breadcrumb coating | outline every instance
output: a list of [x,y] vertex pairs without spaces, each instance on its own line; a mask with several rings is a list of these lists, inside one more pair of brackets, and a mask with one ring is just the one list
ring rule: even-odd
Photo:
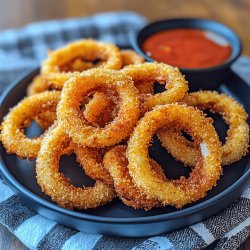
[[40,149],[42,139],[43,135],[37,138],[28,138],[24,133],[24,128],[29,126],[30,122],[46,111],[55,111],[55,110],[60,99],[61,93],[60,91],[47,91],[42,93],[30,96],[25,98],[14,107],[10,111],[4,119],[2,123],[1,140],[8,153],[15,153],[18,157],[31,159],[36,157]]
[[[127,146],[116,146],[109,151],[105,154],[103,162],[105,167],[109,170],[109,172],[112,177],[114,182],[114,186],[118,196],[125,204],[132,207],[136,209],[140,209],[149,210],[155,207],[162,206],[161,202],[154,198],[148,198],[147,195],[138,189],[130,175],[127,167],[128,163],[126,156],[126,152]],[[154,160],[150,159],[150,165],[153,171],[157,176],[163,180],[167,180],[165,176],[162,169]]]
[[[209,190],[214,186],[222,173],[221,160],[221,144],[217,134],[209,119],[205,117],[203,113],[197,109],[186,105],[174,104],[156,106],[153,110],[145,114],[143,118],[139,122],[135,128],[133,133],[128,143],[127,157],[129,162],[128,166],[129,172],[139,189],[146,193],[149,197],[158,199],[165,205],[172,205],[178,208],[204,197]],[[192,137],[197,145],[206,144],[209,154],[206,156],[202,155],[200,147],[200,153],[199,158],[189,177],[181,177],[177,180],[170,180],[164,181],[153,172],[150,167],[148,155],[148,149],[152,136],[161,128],[168,125],[176,127],[180,126],[185,128]]]
[[99,206],[103,205],[111,201],[115,196],[115,192],[112,186],[107,185],[100,181],[97,181],[93,187],[76,187],[71,184],[69,179],[65,178],[63,174],[59,172],[59,162],[60,158],[64,151],[69,145],[70,141],[70,137],[64,133],[62,127],[58,126],[54,128],[49,130],[44,139],[39,152],[36,163],[36,173],[37,181],[41,188],[43,192],[50,196],[52,200],[62,207],[70,209],[76,208],[79,209],[84,209],[95,208]]
[[[65,130],[76,144],[83,146],[85,146],[101,148],[113,145],[118,143],[130,135],[139,118],[140,113],[138,91],[135,87],[130,77],[127,76],[117,71],[102,69],[103,70],[96,69],[92,69],[72,78],[66,82],[62,91],[61,99],[58,105],[57,112],[57,116],[59,123]],[[88,92],[99,87],[115,90],[119,96],[119,110],[114,120],[109,123],[103,128],[91,126],[87,124],[79,107],[81,101]]]
[[146,95],[142,105],[141,109],[145,111],[152,109],[155,105],[162,105],[178,101],[184,97],[188,90],[188,85],[184,77],[180,72],[178,68],[166,64],[160,63],[142,63],[144,64],[129,65],[125,67],[122,71],[126,74],[132,78],[135,83],[138,81],[157,82],[161,84],[165,84],[166,91],[152,95]]
[[81,58],[85,61],[92,62],[96,60],[100,60],[106,62],[99,64],[100,68],[111,69],[117,70],[121,68],[122,64],[122,58],[120,53],[118,47],[112,44],[96,41],[92,39],[83,39],[71,43],[62,48],[49,53],[48,58],[42,63],[41,70],[41,74],[44,75],[54,88],[58,89],[62,89],[64,83],[71,77],[79,74],[79,70],[70,72],[72,71],[63,72],[63,66],[68,63],[77,58]]
[[[248,116],[243,106],[234,99],[224,94],[220,94],[215,91],[200,91],[198,92],[190,93],[181,101],[188,105],[196,107],[202,110],[207,109],[214,113],[219,113],[222,117],[229,127],[225,143],[222,146],[222,165],[229,165],[241,159],[248,152],[249,142],[249,127],[247,123],[247,118]],[[176,128],[167,128],[159,131],[158,133],[158,137],[164,147],[177,159],[183,162],[187,165],[192,166],[196,164],[199,154],[193,143],[184,138],[180,130],[176,130]]]

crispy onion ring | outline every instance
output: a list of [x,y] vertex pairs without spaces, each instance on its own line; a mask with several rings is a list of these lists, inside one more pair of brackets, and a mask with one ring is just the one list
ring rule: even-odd
[[[47,82],[42,75],[38,75],[33,79],[32,83],[28,86],[27,91],[27,96],[30,96],[44,92],[48,90],[51,90],[48,83]],[[56,119],[56,112],[53,112],[49,110],[46,111],[38,115],[35,119],[41,128],[46,129],[52,125]]]
[[116,105],[114,99],[106,94],[102,92],[96,92],[93,96],[93,97],[85,107],[85,109],[83,113],[85,118],[90,122],[97,126],[103,127],[107,124],[112,121],[117,114],[116,113],[112,111],[114,110]]
[[30,84],[27,89],[27,96],[29,96],[40,93],[46,91],[50,89],[49,85],[45,79],[44,80],[43,76],[39,75],[37,76],[36,76]]
[[120,52],[122,57],[122,65],[123,67],[127,65],[136,64],[140,64],[144,62],[144,58],[138,54],[134,51],[129,49],[125,50],[121,50]]
[[48,110],[55,110],[60,99],[61,92],[57,91],[52,91],[48,92],[45,92],[25,98],[12,109],[4,119],[3,124],[2,122],[1,140],[8,153],[13,153],[17,154],[20,158],[36,158],[37,154],[40,149],[41,142],[42,136],[35,138],[27,138],[24,133],[24,128],[29,126],[32,120],[36,118],[40,114]]
[[160,63],[142,63],[144,64],[130,65],[121,70],[123,72],[132,78],[136,85],[137,81],[152,82],[158,82],[161,84],[165,84],[167,90],[161,93],[153,95],[146,95],[144,101],[142,105],[142,110],[148,110],[152,109],[155,105],[162,105],[175,102],[183,98],[188,91],[188,87],[187,83],[178,68],[166,64]]
[[[100,127],[103,127],[110,122],[117,116],[118,110],[116,103],[117,103],[117,97],[108,95],[102,92],[96,92],[93,96],[93,98],[86,104],[85,109],[83,113],[88,122]],[[140,99],[141,101],[143,95],[153,94],[153,83],[152,83],[139,82],[135,85],[139,92]]]
[[[134,51],[129,49],[127,50],[121,50],[120,52],[122,56],[123,66],[133,65],[140,64],[144,63],[144,58],[142,57]],[[152,94],[152,96],[154,92],[153,87],[153,81],[149,82],[148,82],[144,80],[139,80],[134,83],[140,94]]]
[[[138,92],[130,78],[120,72],[111,70],[104,70],[92,69],[70,79],[66,82],[62,91],[61,100],[57,109],[57,115],[59,123],[71,137],[74,142],[82,146],[97,147],[104,147],[114,145],[129,136],[138,120],[140,114]],[[79,107],[79,103],[87,93],[99,87],[110,89],[116,91],[119,95],[119,110],[116,118],[103,128],[89,126],[83,116]]]
[[56,128],[50,129],[44,139],[39,153],[37,158],[36,167],[37,181],[43,191],[48,195],[59,205],[66,208],[71,209],[75,208],[80,209],[96,208],[97,207],[105,204],[112,200],[116,196],[113,188],[103,183],[104,182],[97,181],[93,187],[85,187],[81,188],[73,186],[69,181],[69,179],[65,178],[59,171],[59,161],[61,156],[70,143],[70,139],[67,134],[64,133],[61,127],[57,126]]
[[35,119],[36,123],[42,128],[46,130],[47,129],[57,120],[56,114],[56,110],[48,110],[38,115],[37,116]]
[[[216,112],[220,114],[228,125],[229,126],[226,141],[222,147],[222,165],[228,165],[239,160],[243,156],[247,153],[249,141],[249,127],[247,123],[247,118],[248,116],[242,105],[232,98],[224,94],[220,94],[215,91],[201,91],[199,92],[191,93],[184,98],[183,100],[187,105],[196,107],[203,110],[208,109],[212,112]],[[158,137],[162,143],[163,146],[177,159],[183,162],[187,165],[192,166],[196,164],[198,157],[198,153],[194,146],[194,144],[183,137],[181,131],[172,128],[170,129],[163,129],[158,132]]]
[[[117,106],[115,104],[116,98],[112,97],[100,92],[97,92],[86,106],[84,113],[86,119],[93,124],[98,126],[103,127],[108,123],[113,120],[116,115],[118,110],[114,108]],[[144,58],[132,50],[121,50],[120,52],[122,56],[123,66],[131,64],[138,64],[144,62]],[[138,81],[135,86],[139,90],[139,94],[142,95],[153,94],[153,82]]]
[[[118,196],[126,205],[134,207],[136,209],[142,209],[149,210],[153,208],[153,207],[157,207],[161,206],[161,202],[154,198],[148,198],[146,194],[141,192],[137,187],[131,177],[127,168],[128,162],[126,156],[126,152],[127,146],[116,146],[106,153],[104,157],[103,162],[105,166],[109,171],[114,181],[114,186]],[[161,167],[154,161],[150,158],[150,165],[154,173],[162,180],[166,180],[165,176]]]
[[102,181],[108,185],[109,185],[113,186],[114,184],[113,180],[108,171],[103,165],[103,157],[107,150],[108,149],[102,149],[86,147],[82,147],[75,144],[74,148],[77,159],[84,169],[85,173],[94,180]]
[[[146,113],[135,128],[133,133],[128,143],[127,157],[129,162],[128,168],[131,176],[139,189],[146,193],[149,197],[158,199],[164,205],[173,205],[179,208],[187,204],[197,200],[205,196],[207,191],[214,187],[222,172],[221,161],[221,144],[217,134],[209,119],[204,116],[202,112],[192,107],[176,104],[169,104],[167,105],[160,105],[156,107],[150,112]],[[194,141],[199,149],[200,155],[199,159],[188,178],[181,177],[177,180],[170,180],[164,181],[155,174],[151,169],[148,156],[148,148],[152,137],[161,127],[168,126],[177,126],[183,128],[193,137]]]
[[112,69],[120,69],[122,65],[122,60],[121,55],[118,48],[114,45],[108,43],[100,42],[90,39],[85,39],[74,42],[62,48],[55,51],[51,52],[46,60],[42,63],[41,72],[46,78],[50,83],[52,87],[58,89],[62,89],[63,84],[71,77],[79,73],[79,71],[71,72],[63,72],[61,69],[63,65],[70,63],[77,58],[81,58],[85,61],[90,62],[97,60],[105,61],[106,62],[99,65],[101,68]]
[[139,82],[134,83],[136,88],[138,89],[140,95],[142,100],[143,100],[143,96],[153,95],[154,93],[154,86],[153,82],[137,81]]

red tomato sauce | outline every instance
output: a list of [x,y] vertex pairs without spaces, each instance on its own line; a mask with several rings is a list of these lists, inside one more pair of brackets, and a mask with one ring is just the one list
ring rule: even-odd
[[163,62],[168,64],[182,68],[207,68],[215,66],[222,64],[230,57],[231,53],[231,47],[227,41],[222,37],[216,34],[211,32],[207,32],[203,30],[195,29],[173,29],[169,30],[163,31],[154,34],[145,40],[142,46],[144,52],[153,59],[159,62]]

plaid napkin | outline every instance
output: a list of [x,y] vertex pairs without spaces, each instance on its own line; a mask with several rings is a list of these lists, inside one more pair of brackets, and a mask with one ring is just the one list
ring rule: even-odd
[[[69,250],[74,249],[99,249],[103,250],[108,249],[123,249],[127,250],[132,249],[201,249],[215,242],[215,249],[236,249],[249,236],[250,226],[250,188],[247,189],[243,195],[230,206],[218,214],[202,222],[174,232],[147,238],[138,238],[134,239],[97,235],[80,232],[63,226],[40,215],[30,210],[19,197],[14,194],[4,182],[0,179],[0,222],[4,225],[24,243],[29,249],[65,249]],[[45,56],[48,49],[53,49],[73,40],[85,37],[91,37],[125,46],[129,46],[129,33],[136,31],[144,25],[146,21],[143,17],[135,13],[127,12],[121,13],[112,13],[100,14],[86,18],[62,20],[37,23],[29,25],[22,29],[0,32],[0,92],[2,92],[9,83],[21,73],[25,73],[36,67]],[[247,81],[249,81],[250,69],[250,60],[243,56],[233,67],[235,71]]]

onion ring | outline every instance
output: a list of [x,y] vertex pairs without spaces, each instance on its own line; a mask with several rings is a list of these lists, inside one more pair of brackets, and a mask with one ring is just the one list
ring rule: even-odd
[[[121,50],[120,52],[122,56],[123,66],[133,65],[140,64],[144,63],[144,58],[142,57],[134,51],[132,50],[126,49],[128,50]],[[154,92],[153,87],[153,82],[146,82],[143,80],[139,81],[137,81],[136,80],[135,85],[138,90],[140,94],[152,94],[152,96]]]
[[[86,106],[84,113],[86,119],[93,124],[98,126],[103,127],[108,123],[113,120],[113,118],[117,115],[117,111],[115,103],[114,98],[109,97],[103,93],[97,92],[93,97],[93,98]],[[144,58],[132,50],[121,50],[120,52],[122,57],[123,65],[124,66],[131,64],[138,64],[144,62]],[[139,94],[142,95],[153,94],[153,82],[138,81],[135,86],[139,90]]]
[[113,120],[116,115],[117,114],[113,114],[113,111],[115,107],[115,101],[106,94],[102,92],[96,92],[93,96],[93,97],[85,107],[85,109],[83,113],[85,118],[91,123],[100,127],[103,127],[111,121]]
[[100,149],[96,148],[84,147],[78,146],[77,143],[74,147],[75,155],[76,153],[77,160],[82,166],[83,167],[86,174],[94,180],[104,182],[105,184],[113,186],[114,184],[113,180],[108,171],[103,165],[103,157],[107,149]]
[[[37,94],[47,91],[51,90],[49,85],[42,75],[38,75],[33,79],[32,83],[28,86],[27,91],[27,96],[31,96]],[[48,110],[38,115],[35,120],[39,125],[41,128],[46,129],[52,125],[56,119],[56,112],[53,112]]]
[[122,65],[122,60],[121,55],[118,48],[114,45],[108,43],[100,42],[90,39],[85,39],[74,42],[62,48],[57,50],[50,53],[48,57],[42,64],[41,70],[41,74],[45,76],[50,83],[52,87],[58,89],[62,89],[64,82],[67,81],[70,77],[74,76],[79,73],[79,71],[71,72],[63,72],[61,69],[62,66],[68,63],[77,58],[81,58],[85,61],[89,62],[97,60],[105,61],[105,63],[99,65],[101,68],[112,69],[120,69]]
[[[160,105],[156,107],[150,112],[146,113],[135,128],[133,133],[128,143],[127,157],[129,162],[128,168],[131,176],[139,189],[146,193],[151,198],[157,198],[164,205],[173,205],[179,208],[189,203],[197,200],[205,196],[207,191],[214,187],[222,172],[221,161],[221,144],[217,134],[209,119],[204,116],[202,112],[192,107],[178,104],[169,104],[167,105]],[[150,167],[148,155],[148,147],[152,137],[157,130],[168,125],[173,126],[184,127],[193,138],[199,149],[200,155],[199,159],[188,178],[181,177],[177,180],[170,180],[164,181],[153,172]]]
[[[61,101],[59,103],[57,110],[57,115],[59,123],[64,128],[66,133],[68,133],[74,142],[82,146],[97,147],[104,147],[114,145],[129,136],[138,120],[140,114],[138,92],[130,78],[120,72],[111,70],[104,70],[92,69],[70,79],[66,82],[62,91]],[[83,97],[89,92],[101,87],[110,89],[116,91],[119,95],[119,110],[116,118],[103,128],[89,126],[80,111],[79,104]]]
[[149,95],[145,96],[145,99],[142,105],[142,112],[152,109],[155,105],[162,105],[178,101],[184,97],[188,90],[188,85],[178,68],[166,64],[160,63],[142,63],[144,64],[130,65],[121,70],[123,72],[132,78],[135,84],[139,81],[152,82],[158,82],[161,84],[166,84],[166,91],[153,95]]
[[[127,146],[116,146],[106,153],[103,160],[104,165],[109,171],[114,181],[114,186],[118,196],[126,205],[134,207],[136,209],[142,209],[149,210],[153,208],[153,207],[157,207],[161,206],[161,202],[154,198],[148,198],[146,194],[141,192],[137,187],[133,181],[131,177],[127,168],[128,162],[126,156],[126,152]],[[160,166],[154,161],[150,158],[150,163],[152,170],[157,176],[163,180],[166,180],[164,173]]]
[[123,67],[128,65],[135,64],[140,64],[144,62],[144,58],[135,52],[135,51],[128,49],[124,50],[122,50],[120,51],[122,58],[122,65]]
[[54,111],[50,110],[48,110],[38,115],[37,116],[35,119],[36,123],[42,128],[46,130],[47,129],[57,120],[56,113],[55,109]]
[[36,158],[40,147],[43,135],[37,138],[28,138],[25,136],[23,128],[28,127],[32,120],[36,118],[40,114],[48,110],[55,110],[58,103],[60,99],[60,91],[48,91],[42,93],[25,98],[13,108],[7,115],[2,123],[1,140],[8,153],[13,153],[17,154],[21,158],[27,158],[29,159]]
[[[208,109],[212,112],[218,112],[229,126],[226,141],[222,147],[222,165],[228,165],[239,160],[247,153],[249,142],[249,127],[247,123],[247,118],[248,116],[242,105],[232,98],[224,94],[220,94],[215,91],[198,91],[200,92],[191,93],[182,100],[188,105],[197,107],[203,110]],[[162,143],[163,146],[177,159],[183,162],[187,165],[193,166],[197,163],[198,153],[193,144],[193,143],[187,140],[182,136],[181,131],[170,129],[163,129],[158,132],[158,137]]]
[[30,84],[27,89],[27,96],[29,96],[40,93],[46,91],[50,89],[49,85],[45,79],[44,80],[43,76],[39,75],[37,76],[36,76]]
[[56,203],[62,207],[70,209],[76,208],[81,209],[95,208],[99,206],[107,203],[115,197],[115,193],[113,188],[109,186],[104,184],[103,182],[97,181],[93,187],[86,187],[80,188],[76,187],[69,183],[69,179],[65,178],[63,174],[59,173],[59,161],[61,156],[70,143],[70,139],[67,134],[64,133],[61,127],[57,126],[56,128],[50,129],[44,139],[39,153],[37,158],[36,167],[37,181],[41,188],[43,192],[50,196]]
[[82,72],[82,71],[90,69],[95,67],[95,64],[92,62],[88,62],[84,61],[79,58],[76,58],[76,59],[65,65],[61,66],[60,70],[63,72],[74,72],[74,71],[78,72]]
[[[103,127],[110,122],[117,116],[118,110],[116,103],[117,103],[117,97],[108,95],[102,92],[96,92],[93,96],[93,98],[86,104],[85,109],[83,113],[88,122],[100,127]],[[153,94],[153,83],[137,82],[136,87],[138,90],[140,99],[142,99],[141,96],[143,95]]]

